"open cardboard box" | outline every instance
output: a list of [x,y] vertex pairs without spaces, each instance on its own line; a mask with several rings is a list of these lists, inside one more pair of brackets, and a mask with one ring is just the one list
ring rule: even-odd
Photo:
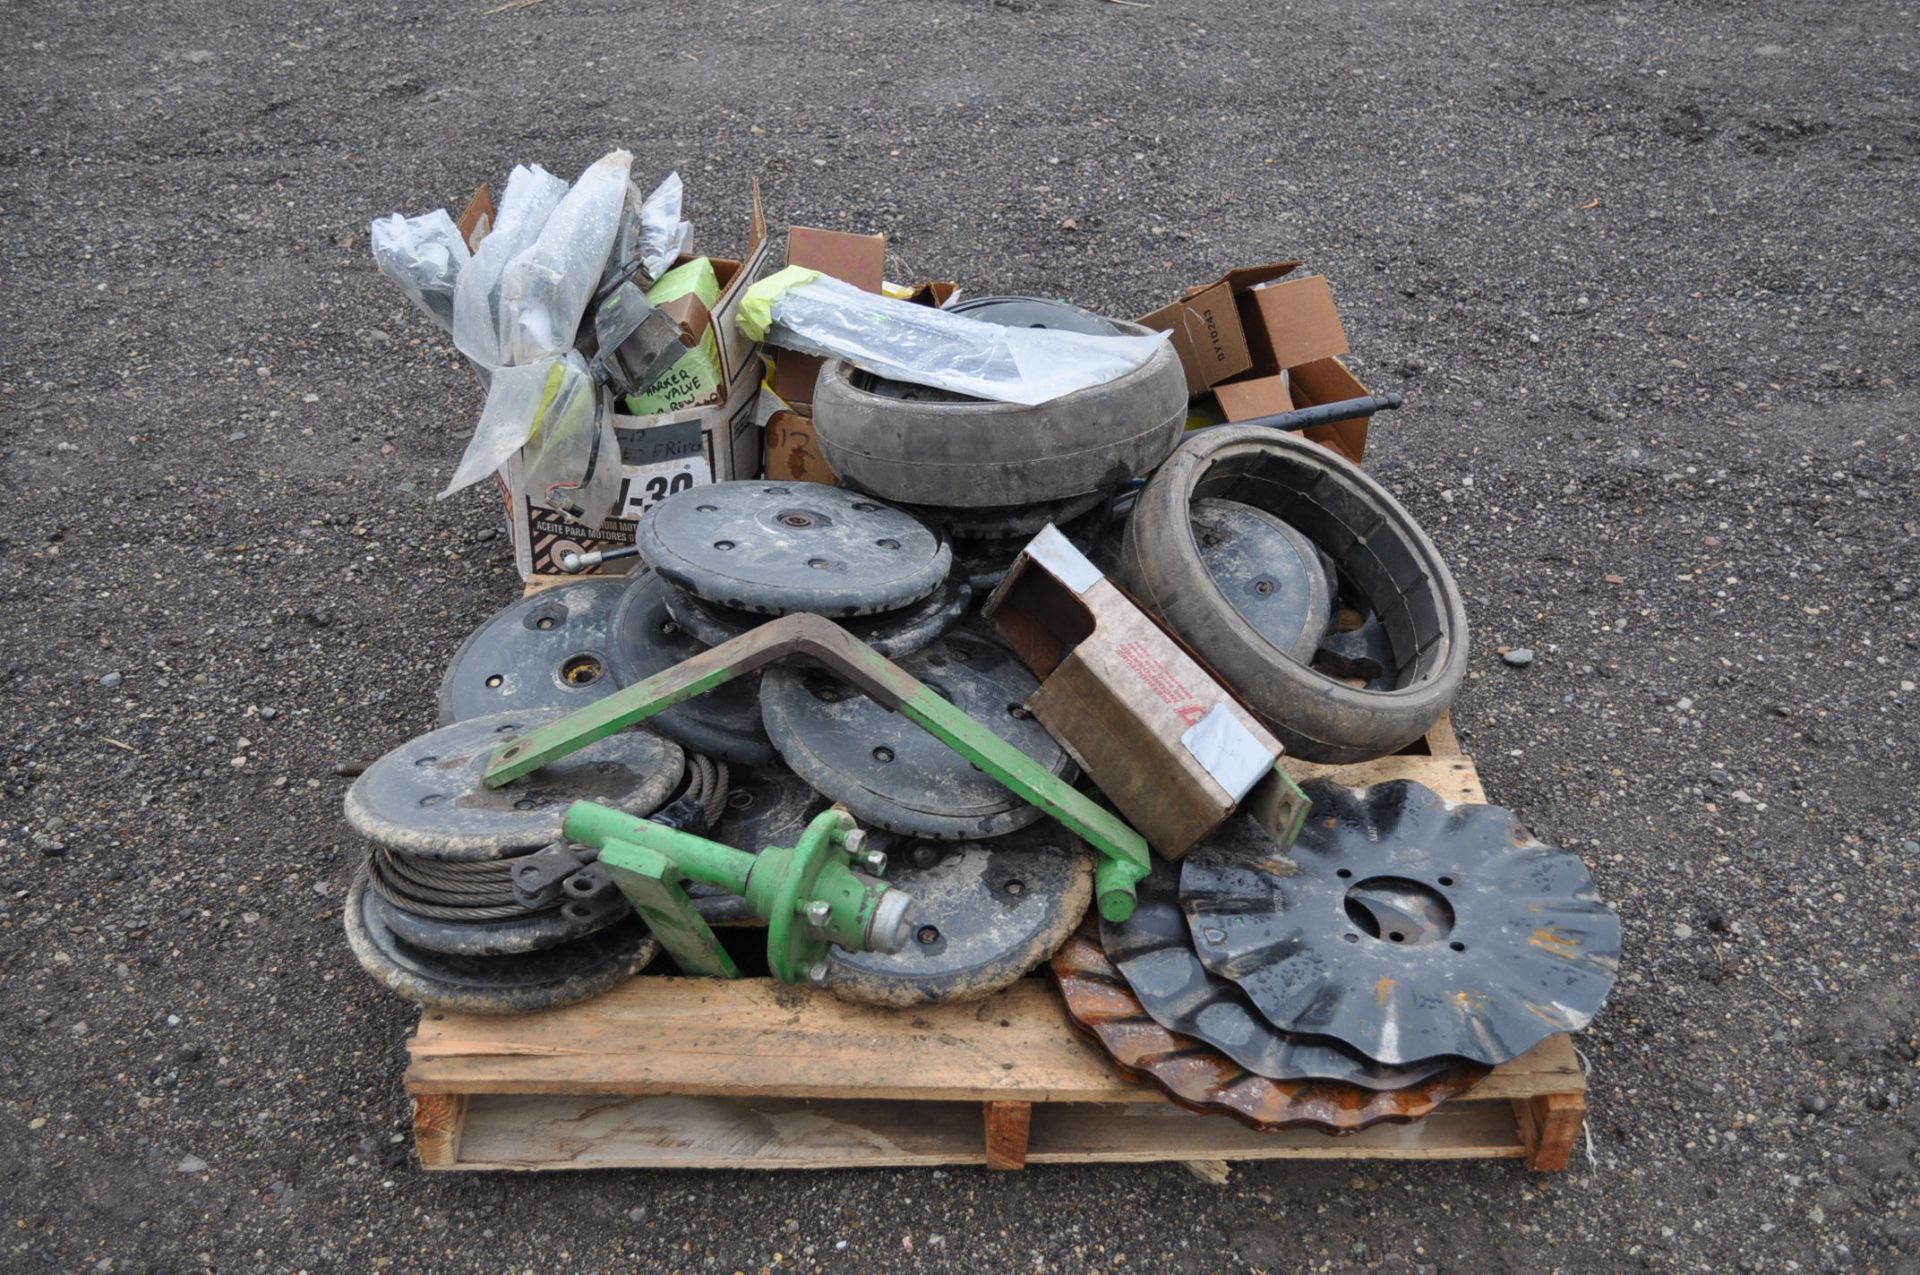
[[[1188,289],[1180,299],[1139,319],[1143,325],[1168,332],[1187,374],[1190,395],[1212,393],[1228,422],[1365,395],[1369,392],[1342,362],[1349,345],[1327,281],[1317,274],[1288,278],[1302,263],[1287,261],[1233,270],[1212,283]],[[1304,436],[1360,464],[1364,457],[1369,418],[1354,417],[1307,430]]]
[[1180,859],[1238,808],[1252,814],[1281,845],[1291,844],[1307,811],[1305,798],[1277,764],[1283,748],[1269,730],[1177,640],[1110,580],[1051,524],[1029,542],[981,611],[1041,683],[1025,705],[1156,852],[1168,859]]
[[[622,488],[612,518],[594,530],[540,503],[525,488],[525,468],[518,454],[496,473],[521,577],[559,573],[561,553],[598,551],[633,544],[636,521],[652,504],[691,486],[758,476],[762,453],[761,346],[747,338],[735,321],[746,288],[763,272],[769,250],[758,180],[753,183],[747,248],[740,259],[710,257],[721,289],[711,311],[693,296],[662,306],[684,324],[694,342],[712,327],[720,366],[720,387],[711,400],[668,412],[642,416],[616,414],[613,422],[620,449]],[[457,223],[472,247],[491,229],[494,209],[489,189],[482,185]],[[591,572],[619,573],[632,565],[632,559],[618,559]]]

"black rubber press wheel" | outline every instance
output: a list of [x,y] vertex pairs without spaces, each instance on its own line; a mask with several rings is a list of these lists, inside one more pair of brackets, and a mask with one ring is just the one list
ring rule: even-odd
[[642,557],[661,577],[699,598],[732,609],[776,616],[805,611],[833,618],[876,614],[909,606],[933,593],[950,574],[951,550],[945,538],[909,514],[841,487],[805,482],[735,481],[688,489],[651,508],[636,527],[636,543]]
[[[1295,435],[1252,426],[1208,429],[1194,434],[1141,491],[1123,545],[1123,577],[1133,595],[1168,624],[1263,717],[1291,754],[1306,760],[1343,764],[1389,754],[1418,738],[1446,712],[1467,671],[1467,620],[1458,588],[1436,547],[1401,504],[1364,471],[1330,451]],[[1194,528],[1195,503],[1210,499],[1234,501],[1274,515],[1299,531],[1330,559],[1358,607],[1379,619],[1390,667],[1361,687],[1294,658],[1225,596],[1207,563]]]
[[[828,463],[846,484],[887,499],[934,507],[987,508],[1030,505],[1114,489],[1132,477],[1153,470],[1175,446],[1186,420],[1188,399],[1184,373],[1171,345],[1164,342],[1143,365],[1112,381],[1033,406],[981,400],[905,401],[860,388],[852,365],[834,359],[823,365],[814,389],[814,428]],[[1118,322],[1126,335],[1149,335],[1147,328]]]

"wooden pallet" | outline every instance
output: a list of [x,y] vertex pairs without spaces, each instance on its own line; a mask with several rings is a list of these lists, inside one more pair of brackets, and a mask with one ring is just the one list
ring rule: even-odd
[[[1585,1116],[1585,1080],[1568,1037],[1552,1037],[1423,1120],[1336,1137],[1312,1130],[1258,1133],[1226,1117],[1192,1114],[1115,1072],[1102,1052],[1071,1030],[1050,981],[1031,977],[985,1001],[902,1011],[845,1004],[826,993],[762,979],[722,981],[648,975],[578,1006],[502,1019],[428,1011],[411,1040],[406,1086],[415,1103],[415,1138],[421,1164],[430,1169],[687,1168],[811,1168],[970,1164],[1005,1170],[1041,1163],[1327,1159],[1521,1158],[1534,1170],[1564,1170]],[[1410,777],[1455,800],[1484,801],[1476,773],[1444,723],[1424,741],[1428,752],[1342,767],[1290,764],[1297,779],[1328,777],[1355,784]]]

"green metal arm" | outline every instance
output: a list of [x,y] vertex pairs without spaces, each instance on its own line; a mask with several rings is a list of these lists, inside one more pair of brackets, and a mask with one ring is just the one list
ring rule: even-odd
[[1096,803],[831,621],[807,613],[779,618],[502,745],[493,755],[484,780],[496,788],[585,746],[791,655],[803,655],[835,672],[885,708],[902,713],[1021,798],[1061,823],[1102,854],[1095,879],[1101,916],[1116,923],[1132,916],[1136,884],[1151,872],[1151,857],[1144,838],[1112,812]]

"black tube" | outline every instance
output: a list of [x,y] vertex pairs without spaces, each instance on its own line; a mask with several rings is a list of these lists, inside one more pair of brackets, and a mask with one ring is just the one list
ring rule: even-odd
[[1241,426],[1259,426],[1291,431],[1296,431],[1356,417],[1369,417],[1378,411],[1396,409],[1402,406],[1403,398],[1398,392],[1379,396],[1363,396],[1230,423]]

